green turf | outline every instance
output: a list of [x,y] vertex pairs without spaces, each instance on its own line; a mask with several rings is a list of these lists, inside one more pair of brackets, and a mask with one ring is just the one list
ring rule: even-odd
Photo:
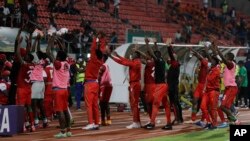
[[229,141],[229,135],[228,128],[223,128],[225,129],[208,130],[199,131],[195,131],[187,133],[172,135],[164,136],[153,138],[152,138],[141,140],[139,141]]

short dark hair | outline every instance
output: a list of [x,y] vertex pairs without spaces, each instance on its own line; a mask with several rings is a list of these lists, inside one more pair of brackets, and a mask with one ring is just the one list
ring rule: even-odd
[[229,52],[228,54],[227,52],[227,55],[231,61],[234,60],[234,56],[235,57],[233,53]]
[[66,61],[67,55],[67,53],[61,50],[60,49],[57,53],[57,58],[61,61]]
[[244,61],[241,60],[237,63],[240,65],[244,65]]

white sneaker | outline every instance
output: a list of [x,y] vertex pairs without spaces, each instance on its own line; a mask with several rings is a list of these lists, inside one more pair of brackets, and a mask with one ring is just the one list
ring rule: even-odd
[[141,124],[138,122],[134,122],[130,125],[125,127],[128,129],[130,129],[141,128]]
[[95,125],[93,124],[89,124],[81,129],[86,130],[94,130],[95,129]]
[[85,130],[98,130],[99,129],[99,125],[95,125],[93,122],[93,124],[89,124],[81,129]]

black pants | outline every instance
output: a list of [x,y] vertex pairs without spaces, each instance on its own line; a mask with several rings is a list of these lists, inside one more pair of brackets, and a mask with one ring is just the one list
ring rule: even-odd
[[240,104],[242,104],[242,101],[241,101],[243,97],[245,105],[247,105],[247,100],[249,97],[247,91],[248,93],[248,87],[240,87],[239,95],[238,96],[238,100],[236,101],[236,105],[238,105],[238,101],[240,100]]
[[147,104],[145,100],[145,92],[143,91],[141,91],[140,95],[140,99],[143,106],[144,112],[148,112],[147,108]]
[[175,117],[177,121],[183,122],[182,111],[182,107],[181,107],[179,98],[178,93],[178,86],[173,86],[169,85],[169,97],[171,106],[173,106],[175,113],[176,111],[175,116],[177,117]]

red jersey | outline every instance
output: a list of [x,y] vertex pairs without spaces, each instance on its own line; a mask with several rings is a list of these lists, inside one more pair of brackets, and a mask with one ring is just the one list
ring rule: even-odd
[[216,66],[212,68],[211,69],[208,74],[207,77],[206,91],[208,92],[212,90],[218,90],[219,92],[220,86],[220,68],[218,64],[217,66]]
[[52,86],[53,72],[53,67],[50,65],[49,65],[45,67],[45,71],[47,75],[47,78],[45,84],[46,84],[45,87],[45,93],[47,94],[51,94],[52,92]]
[[206,82],[206,78],[208,73],[208,60],[206,59],[202,59],[200,62],[200,69],[198,77],[198,82],[204,84]]
[[20,70],[18,75],[17,82],[17,87],[20,88],[28,88],[26,87],[30,88],[31,86],[30,76],[32,71],[34,67],[35,66],[31,63],[25,63],[21,64]]
[[116,58],[114,56],[114,61],[116,61],[116,62],[125,66],[128,66],[129,68],[129,72],[130,82],[136,82],[141,80],[141,63],[140,59],[129,60],[122,57]]
[[150,60],[151,61],[147,61],[147,63],[145,67],[144,78],[144,83],[146,84],[150,84],[155,83],[154,75],[155,67],[154,61]]
[[[91,52],[90,52],[91,54],[90,59],[86,66],[85,79],[88,80],[96,80],[98,76],[98,73],[100,68],[103,64],[104,63],[103,61],[98,59],[96,53],[97,46],[96,39],[97,38],[94,38],[91,46]],[[100,40],[100,49],[103,53],[105,51],[106,47],[106,42],[105,38],[101,39]]]

